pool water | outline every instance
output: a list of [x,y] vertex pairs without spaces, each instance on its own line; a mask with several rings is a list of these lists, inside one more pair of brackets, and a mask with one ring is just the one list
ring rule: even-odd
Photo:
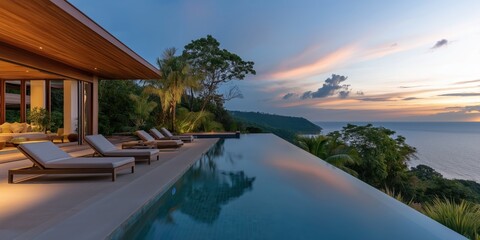
[[222,139],[205,154],[131,226],[127,229],[123,239],[465,239],[458,234],[405,205],[289,143],[271,134],[242,135],[240,139]]

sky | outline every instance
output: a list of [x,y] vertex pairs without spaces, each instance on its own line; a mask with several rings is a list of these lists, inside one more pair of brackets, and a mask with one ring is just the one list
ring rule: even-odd
[[221,43],[221,47],[239,55],[243,60],[255,62],[256,75],[249,75],[244,80],[232,82],[223,87],[222,92],[237,84],[243,94],[244,98],[231,100],[224,105],[230,110],[255,111],[302,117],[315,121],[480,121],[480,13],[480,0],[449,1],[445,0],[366,1],[324,0],[245,0],[241,1],[205,0],[71,0],[70,2],[153,65],[166,48],[175,47],[181,52],[184,46],[193,40],[212,35]]

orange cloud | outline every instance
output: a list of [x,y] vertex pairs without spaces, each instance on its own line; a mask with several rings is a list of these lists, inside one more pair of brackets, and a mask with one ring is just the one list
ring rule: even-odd
[[271,74],[270,77],[274,79],[294,79],[303,78],[315,75],[329,70],[345,62],[352,57],[356,50],[356,45],[351,45],[342,48],[318,59],[315,62],[304,65],[298,67],[283,69]]

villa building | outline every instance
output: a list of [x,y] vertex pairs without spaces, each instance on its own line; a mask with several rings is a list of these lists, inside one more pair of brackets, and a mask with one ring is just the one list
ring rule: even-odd
[[37,1],[0,1],[0,125],[7,122],[28,122],[27,114],[31,109],[38,107],[46,109],[49,113],[57,112],[57,116],[63,116],[62,126],[65,134],[77,132],[81,136],[98,133],[98,88],[99,80],[131,79],[154,79],[159,78],[159,70],[153,66],[68,2],[63,0],[39,0]]

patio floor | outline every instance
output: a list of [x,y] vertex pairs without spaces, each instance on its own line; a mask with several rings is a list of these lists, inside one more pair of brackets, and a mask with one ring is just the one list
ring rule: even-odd
[[[198,139],[177,150],[161,150],[160,161],[152,161],[151,165],[141,162],[136,164],[136,171],[131,175],[128,170],[117,175],[117,182],[111,182],[110,175],[43,175],[34,177],[28,176],[15,176],[15,184],[7,184],[7,173],[8,169],[32,165],[28,160],[0,161],[0,239],[104,239],[153,197],[163,192],[195,162],[205,152],[219,139]],[[91,149],[76,145],[63,147],[74,156],[79,156],[94,153]],[[8,155],[0,155],[0,159],[6,159]]]

